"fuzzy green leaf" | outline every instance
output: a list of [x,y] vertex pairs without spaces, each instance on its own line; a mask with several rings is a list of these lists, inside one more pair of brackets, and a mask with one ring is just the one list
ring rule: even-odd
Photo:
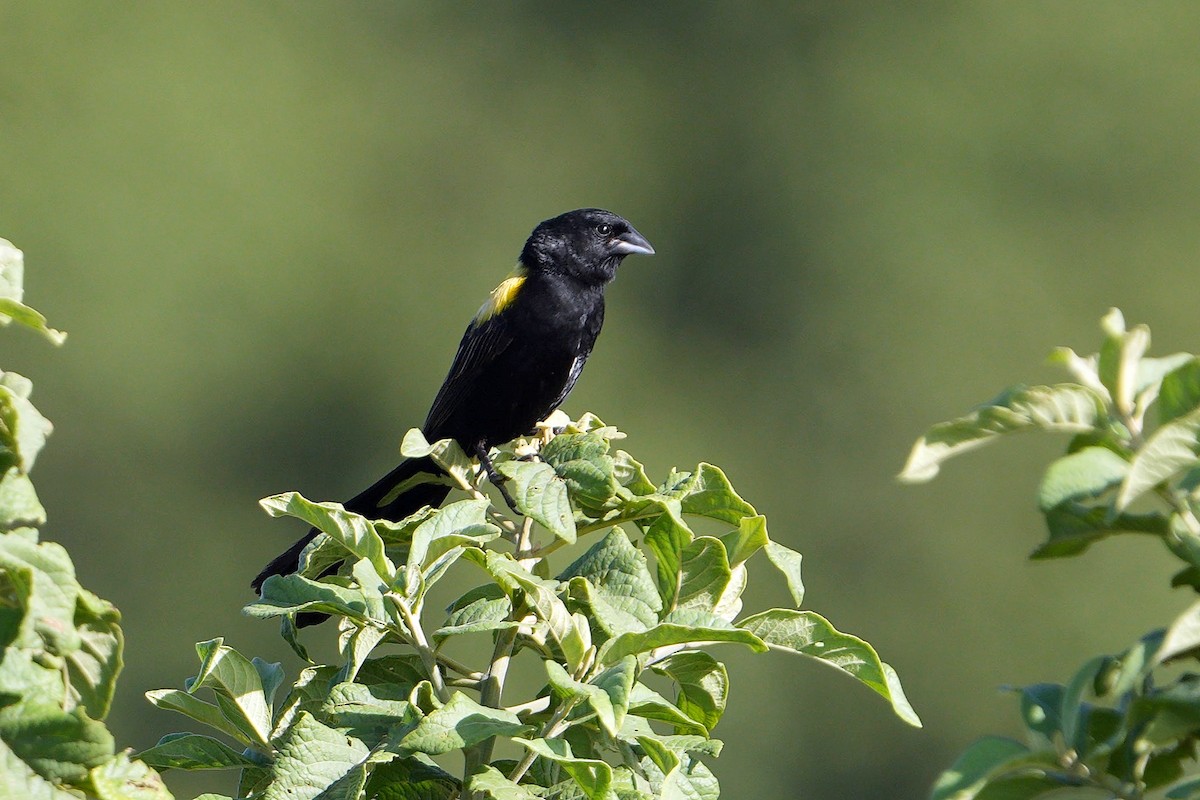
[[223,640],[218,638],[195,645],[201,664],[198,674],[188,687],[188,691],[193,694],[201,688],[211,689],[223,714],[243,732],[264,747],[269,748],[272,720],[271,708],[267,699],[259,669],[236,650],[223,645]]
[[712,614],[694,609],[683,609],[670,615],[657,625],[643,632],[626,633],[609,640],[599,650],[600,663],[613,664],[629,655],[638,655],[664,646],[705,642],[724,642],[745,644],[758,653],[767,650],[767,644],[750,630],[732,626],[729,622]]
[[113,699],[117,677],[123,666],[123,635],[119,625],[120,613],[113,605],[81,588],[77,596],[75,622],[80,638],[80,647],[66,655],[66,660],[71,686],[89,715],[97,720],[107,716]]
[[1014,387],[989,403],[962,417],[935,425],[916,442],[899,477],[903,481],[913,483],[929,481],[937,475],[943,461],[987,444],[1003,435],[1028,430],[1041,430],[1053,432],[1084,433],[1092,430],[1106,413],[1103,401],[1093,390],[1074,384],[1057,384],[1052,386]]
[[1117,510],[1123,510],[1135,500],[1160,483],[1176,476],[1200,463],[1200,440],[1200,409],[1178,418],[1158,428],[1135,454],[1126,477],[1122,484],[1116,500]]
[[262,796],[263,800],[314,800],[319,796],[326,798],[331,796],[325,793],[337,783],[346,779],[353,783],[365,778],[360,766],[369,754],[368,748],[361,742],[321,723],[307,711],[301,711],[280,741],[276,758],[272,771],[273,778]]
[[252,737],[231,721],[227,719],[218,707],[181,690],[162,689],[148,692],[145,695],[150,702],[158,708],[174,711],[222,732],[246,745],[252,744]]
[[632,544],[623,530],[614,528],[559,575],[559,580],[567,581],[576,576],[583,577],[594,590],[590,595],[590,600],[602,625],[610,634],[632,630],[644,630],[657,622],[662,605],[655,582],[649,571],[645,555]]
[[468,747],[494,736],[518,736],[531,730],[530,726],[524,725],[512,712],[483,706],[459,692],[455,692],[446,704],[423,718],[415,728],[400,740],[398,747],[402,752],[422,752],[432,756]]
[[217,739],[194,734],[183,733],[166,735],[154,746],[138,754],[137,758],[149,765],[158,769],[207,770],[241,768],[258,764]]
[[1186,415],[1200,407],[1200,358],[1188,355],[1187,360],[1176,369],[1163,377],[1156,408],[1160,425]]
[[[272,576],[263,583],[260,600],[243,607],[243,613],[253,617],[266,618],[306,611],[315,611],[343,616],[362,621],[372,618],[370,603],[362,591],[343,587],[326,581],[317,581],[294,574],[285,576]],[[380,613],[377,618],[382,622],[383,618]]]
[[671,656],[653,666],[654,671],[669,677],[678,685],[677,707],[691,719],[701,724],[707,731],[711,731],[720,720],[725,710],[729,688],[729,680],[725,666],[704,651],[685,651]]
[[772,609],[741,620],[738,626],[755,634],[770,647],[812,657],[845,672],[871,688],[890,702],[896,714],[907,723],[916,727],[921,727],[920,720],[907,701],[894,670],[882,662],[873,648],[867,643],[857,637],[839,632],[826,620],[813,612]]
[[708,463],[700,463],[679,497],[683,513],[716,519],[735,525],[739,524],[742,519],[758,515],[753,507],[739,496],[721,469]]
[[89,776],[92,790],[98,800],[174,800],[158,774],[146,764],[140,761],[131,761],[126,753],[119,753],[114,758],[103,764],[92,769]]
[[23,303],[23,253],[8,241],[0,238],[0,325],[6,325],[14,321],[43,334],[53,345],[61,345],[66,338],[66,333],[49,328],[43,315]]
[[507,461],[496,465],[496,469],[510,481],[506,486],[521,513],[533,519],[558,538],[572,545],[576,539],[576,528],[568,494],[567,484],[550,465],[542,462]]
[[1046,763],[1045,759],[1040,759],[1024,745],[1014,740],[1002,737],[990,736],[976,741],[962,754],[954,764],[939,777],[930,794],[930,800],[971,800],[979,796],[991,780],[1012,769],[1032,763]]
[[381,579],[390,584],[394,579],[397,569],[386,556],[382,539],[369,520],[359,514],[348,511],[339,503],[313,503],[294,491],[261,499],[260,504],[272,517],[289,516],[297,518],[322,531],[356,557],[368,559]]
[[1044,512],[1068,500],[1076,500],[1095,497],[1124,480],[1131,464],[1109,449],[1101,447],[1087,447],[1056,460],[1048,467],[1043,477],[1038,494],[1039,507]]
[[1095,542],[1118,533],[1139,533],[1165,536],[1168,530],[1168,520],[1165,515],[1155,512],[1142,514],[1126,513],[1114,514],[1109,506],[1092,506],[1070,501],[1066,501],[1046,511],[1045,518],[1050,538],[1032,553],[1032,558],[1043,559],[1074,556],[1084,551]]
[[[462,634],[503,629],[516,626],[520,623],[508,619],[512,609],[512,602],[494,583],[482,588],[489,590],[488,594],[482,595],[451,611],[442,627],[437,630],[431,635],[435,642],[440,643],[449,637]],[[497,596],[491,596],[490,590],[495,590]]]
[[474,793],[480,793],[495,800],[539,800],[540,795],[534,793],[522,785],[514,783],[493,767],[488,766],[482,771],[472,776],[468,783],[468,789]]
[[572,498],[586,508],[594,509],[601,508],[614,496],[617,486],[614,474],[614,460],[608,453],[609,442],[598,434],[594,433],[566,433],[556,436],[541,448],[540,455],[566,483]]
[[602,760],[575,758],[568,743],[560,739],[539,739],[527,740],[519,739],[514,741],[539,756],[554,762],[575,781],[588,800],[611,800],[610,792],[613,778],[612,767]]
[[776,542],[771,541],[766,544],[766,552],[768,559],[784,576],[789,591],[797,608],[803,603],[804,593],[804,588],[801,576],[802,555],[798,552]]

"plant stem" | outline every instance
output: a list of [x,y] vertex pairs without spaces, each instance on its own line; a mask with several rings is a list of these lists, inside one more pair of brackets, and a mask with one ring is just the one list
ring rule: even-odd
[[438,662],[438,656],[429,645],[419,621],[415,619],[410,608],[404,598],[393,592],[388,595],[399,611],[412,638],[412,643],[421,658],[435,693],[442,702],[447,702],[450,698],[450,694],[444,681]]
[[[546,739],[559,735],[567,727],[561,724],[579,700],[575,698],[568,698],[561,703],[552,716],[546,723],[540,733],[539,738]],[[520,760],[509,776],[509,780],[515,783],[519,782],[538,755],[532,751],[528,751],[524,757]]]

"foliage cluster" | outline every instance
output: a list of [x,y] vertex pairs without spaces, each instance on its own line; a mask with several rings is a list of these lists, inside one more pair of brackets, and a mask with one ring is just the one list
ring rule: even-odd
[[[39,540],[39,529],[47,519],[28,474],[52,427],[30,402],[31,381],[13,372],[0,372],[0,797],[36,800],[67,800],[87,794],[105,800],[170,800],[170,795],[153,769],[116,751],[113,737],[103,722],[110,708],[124,653],[119,611],[77,583],[73,563],[63,546]],[[47,327],[45,317],[23,303],[23,254],[8,242],[0,239],[0,325],[15,321],[39,332],[57,345],[66,335]]]
[[[139,757],[161,769],[241,769],[239,796],[254,798],[476,798],[701,799],[717,798],[720,789],[705,760],[719,754],[722,744],[710,735],[726,708],[730,682],[726,669],[708,650],[718,642],[798,653],[845,671],[889,700],[902,719],[919,725],[893,672],[862,639],[838,632],[821,615],[797,609],[803,600],[799,553],[768,538],[765,518],[737,494],[721,470],[707,463],[651,482],[641,463],[612,444],[624,435],[589,414],[576,421],[554,416],[539,434],[493,450],[496,469],[506,477],[516,510],[492,502],[483,472],[450,440],[428,443],[414,428],[401,448],[406,457],[433,456],[462,496],[398,522],[369,520],[332,503],[314,503],[292,492],[262,502],[269,514],[298,518],[322,531],[303,553],[298,574],[270,577],[248,615],[281,618],[284,637],[306,658],[293,621],[300,612],[321,612],[337,619],[339,662],[308,666],[286,691],[281,667],[247,658],[218,640],[198,644],[202,667],[183,689],[151,692],[151,701],[218,730],[226,739],[190,733],[172,734]],[[795,606],[741,615],[748,561],[760,551],[779,570]],[[541,688],[529,696],[503,697],[510,664],[524,651]],[[428,608],[429,590],[449,575],[467,588],[441,613]],[[482,662],[470,665],[451,654],[459,639],[486,638]]]
[[[914,483],[933,479],[946,459],[1009,435],[1027,431],[1072,433],[1066,454],[1047,466],[1037,494],[1049,536],[1031,555],[1036,560],[1076,556],[1104,537],[1130,533],[1157,538],[1183,565],[1170,583],[1200,591],[1200,358],[1188,352],[1149,358],[1150,330],[1143,324],[1127,329],[1122,314],[1114,308],[1102,319],[1103,340],[1099,352],[1083,358],[1067,347],[1055,350],[1050,360],[1070,372],[1071,382],[1011,388],[965,416],[933,426],[915,445],[900,478]],[[1179,800],[1200,799],[1200,777],[1184,773],[1194,763],[1200,734],[1200,675],[1185,670],[1200,658],[1200,604],[1199,600],[1166,627],[1146,634],[1123,652],[1089,659],[1065,684],[1040,683],[1017,690],[1027,742],[995,736],[976,741],[938,781],[931,796],[934,800],[1136,799],[1154,795]]]

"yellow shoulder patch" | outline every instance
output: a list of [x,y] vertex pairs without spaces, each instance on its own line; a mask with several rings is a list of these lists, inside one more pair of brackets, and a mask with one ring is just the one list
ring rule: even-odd
[[510,275],[496,287],[492,291],[487,301],[481,306],[474,319],[475,324],[480,324],[490,319],[503,311],[512,304],[526,279],[526,272],[523,266],[519,264]]

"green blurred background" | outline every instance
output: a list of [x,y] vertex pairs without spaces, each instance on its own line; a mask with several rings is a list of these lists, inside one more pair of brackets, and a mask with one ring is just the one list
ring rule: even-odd
[[[394,464],[401,433],[421,421],[467,321],[540,219],[586,204],[625,214],[657,247],[658,256],[628,260],[609,294],[608,326],[566,411],[592,410],[631,433],[628,445],[656,474],[703,459],[720,464],[770,521],[772,536],[804,552],[809,606],[872,642],[899,671],[926,729],[908,729],[866,689],[808,661],[727,651],[734,687],[717,771],[728,797],[921,798],[933,777],[977,734],[1016,731],[1015,703],[999,686],[1065,678],[1087,655],[1119,649],[1184,606],[1188,598],[1165,589],[1170,563],[1150,541],[1110,542],[1074,562],[1028,564],[1023,558],[1043,534],[1032,500],[1041,466],[1062,443],[1031,438],[964,459],[930,487],[904,488],[892,479],[919,432],[1016,382],[1052,379],[1041,360],[1056,343],[1094,350],[1099,316],[1112,304],[1154,327],[1160,352],[1200,348],[1193,278],[1200,235],[1200,5],[1078,3],[788,4],[0,3],[0,234],[27,251],[27,299],[72,336],[60,351],[22,332],[3,335],[3,366],[33,377],[36,402],[58,427],[34,475],[51,518],[47,535],[72,549],[83,583],[123,609],[129,649],[113,724],[119,741],[140,749],[185,722],[144,703],[142,691],[181,684],[196,666],[192,643],[221,634],[243,651],[300,667],[270,625],[240,616],[254,571],[302,531],[260,512],[257,498],[293,488],[319,499],[346,498]],[[199,781],[167,776],[181,796],[234,786],[218,773]],[[786,602],[780,582],[752,587],[749,606]]]

